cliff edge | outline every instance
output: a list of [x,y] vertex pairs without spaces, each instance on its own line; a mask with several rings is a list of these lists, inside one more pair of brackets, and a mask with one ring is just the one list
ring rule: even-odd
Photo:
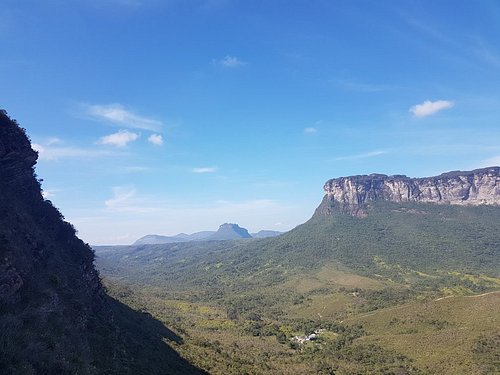
[[411,202],[462,205],[500,205],[500,167],[489,167],[470,171],[456,171],[444,173],[438,176],[421,178],[411,178],[404,175],[389,176],[381,174],[362,175],[336,178],[327,181],[324,186],[325,195],[321,204],[316,211],[316,215],[328,215],[334,212],[339,211],[357,216],[363,216],[365,212],[364,207],[371,202],[379,201],[402,202]]

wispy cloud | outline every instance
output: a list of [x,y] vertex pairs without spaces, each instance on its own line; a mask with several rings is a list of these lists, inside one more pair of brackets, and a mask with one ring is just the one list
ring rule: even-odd
[[94,149],[89,148],[67,147],[55,147],[51,145],[47,144],[42,145],[37,143],[33,143],[32,146],[34,150],[38,152],[39,160],[44,161],[57,161],[63,159],[75,158],[80,159],[88,159],[100,157],[107,156],[115,155],[116,153],[111,151]]
[[432,26],[416,19],[412,16],[402,14],[404,19],[414,28],[420,33],[441,43],[439,53],[442,54],[444,49],[448,49],[455,57],[459,61],[467,62],[468,64],[477,66],[478,61],[492,66],[496,68],[500,67],[500,57],[493,46],[488,43],[482,38],[472,35],[458,35],[454,33],[446,33],[439,30],[437,26]]
[[96,120],[103,121],[129,128],[136,129],[141,129],[155,131],[159,131],[164,124],[160,121],[138,115],[124,107],[123,105],[114,103],[116,104],[100,105],[83,105],[84,114]]
[[52,137],[48,139],[46,143],[49,147],[50,146],[58,144],[61,144],[62,142],[62,140],[56,137]]
[[495,49],[488,45],[482,40],[478,38],[475,38],[475,44],[472,49],[475,54],[481,59],[485,62],[497,68],[500,68],[500,54],[496,53]]
[[280,206],[274,200],[266,199],[258,199],[243,201],[235,201],[219,200],[209,204],[205,208],[183,207],[179,207],[173,206],[168,202],[148,196],[139,193],[135,187],[130,186],[116,186],[112,188],[113,195],[110,199],[104,200],[105,211],[116,212],[143,213],[176,212],[180,210],[185,213],[191,212],[195,218],[197,212],[201,211],[225,213],[229,213],[253,211],[258,212],[263,210],[276,208]]
[[408,111],[416,117],[426,117],[434,114],[445,109],[453,108],[454,102],[446,100],[442,100],[434,101],[427,100],[422,103],[412,106]]
[[217,167],[200,167],[198,168],[193,168],[191,171],[194,173],[200,174],[207,173],[213,173],[217,171]]
[[391,90],[397,87],[390,85],[385,84],[365,83],[353,81],[339,80],[337,82],[337,86],[342,89],[348,91],[364,93],[372,93]]
[[304,129],[304,133],[309,134],[314,134],[318,132],[317,128],[311,127],[307,127]]
[[215,59],[213,60],[214,64],[220,65],[227,68],[235,68],[244,66],[248,64],[248,63],[242,60],[237,57],[227,55],[229,56],[226,56],[222,59],[217,60]]
[[106,208],[113,210],[119,209],[123,207],[125,203],[129,203],[132,198],[136,196],[136,190],[134,187],[126,186],[128,187],[118,186],[113,188],[113,197],[109,199],[104,202]]
[[[142,194],[135,186],[114,186],[109,198],[102,202],[102,210],[84,209],[74,213],[67,218],[78,227],[81,236],[87,241],[94,244],[129,243],[142,236],[153,233],[171,235],[182,232],[190,233],[202,230],[216,229],[223,222],[233,222],[254,231],[273,228],[275,223],[280,223],[281,230],[290,229],[298,223],[303,222],[308,219],[309,213],[304,216],[303,207],[295,204],[291,205],[264,197],[245,200],[227,200],[196,202],[187,200],[182,202],[167,200],[162,197]],[[124,236],[128,236],[119,242],[117,236]]]
[[139,138],[139,134],[127,131],[128,130],[121,130],[116,133],[111,134],[103,137],[99,139],[98,143],[105,145],[112,145],[118,147],[125,147],[127,144],[136,140]]
[[382,155],[388,154],[389,152],[390,151],[382,150],[375,150],[377,151],[372,151],[370,152],[352,155],[337,157],[332,160],[338,161],[345,160],[354,160],[370,158],[375,157]]
[[113,197],[104,202],[105,207],[108,211],[119,212],[144,213],[158,211],[159,208],[154,203],[139,197],[138,196],[136,188],[132,186],[117,186],[112,188],[113,193]]
[[126,173],[140,173],[144,172],[149,171],[149,169],[148,167],[138,166],[129,166],[123,168],[122,171]]
[[221,200],[216,201],[217,206],[212,208],[215,210],[228,210],[235,211],[258,210],[264,210],[272,208],[278,206],[277,202],[273,200],[269,199],[253,199],[255,200],[241,201],[237,202],[233,201]]
[[164,143],[162,135],[158,134],[153,134],[149,136],[148,141],[153,144],[159,146],[160,146]]

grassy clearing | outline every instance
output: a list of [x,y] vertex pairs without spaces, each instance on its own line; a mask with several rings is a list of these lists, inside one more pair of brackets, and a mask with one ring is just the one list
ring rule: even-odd
[[367,316],[355,317],[348,319],[349,323],[362,323],[369,335],[361,339],[368,343],[376,343],[404,354],[413,359],[418,367],[428,369],[438,374],[482,374],[482,365],[476,358],[473,348],[481,337],[488,337],[496,332],[500,332],[500,291],[473,296],[455,296],[425,303],[413,303],[405,306],[377,311]]

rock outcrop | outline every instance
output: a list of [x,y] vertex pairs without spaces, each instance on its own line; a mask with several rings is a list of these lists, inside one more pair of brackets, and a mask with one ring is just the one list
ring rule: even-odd
[[237,224],[229,223],[225,223],[220,225],[218,230],[212,235],[207,240],[229,240],[245,238],[251,238],[251,235],[249,234],[247,229],[241,227]]
[[500,167],[491,167],[470,171],[457,171],[445,173],[435,177],[411,178],[404,175],[389,176],[381,174],[362,175],[337,178],[327,181],[324,186],[325,195],[322,204],[316,209],[316,214],[327,215],[337,210],[357,216],[362,216],[366,214],[365,209],[366,204],[377,201],[431,203],[461,205],[500,205]]

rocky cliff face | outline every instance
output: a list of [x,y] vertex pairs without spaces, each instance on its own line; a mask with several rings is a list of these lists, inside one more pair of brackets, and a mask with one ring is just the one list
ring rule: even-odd
[[434,177],[418,178],[412,178],[402,175],[389,176],[380,174],[363,175],[337,178],[327,181],[324,186],[325,195],[322,203],[315,213],[320,214],[329,214],[338,209],[342,212],[360,216],[365,214],[364,206],[375,201],[412,202],[463,205],[500,205],[500,167],[490,167],[466,172],[458,171],[446,173]]

